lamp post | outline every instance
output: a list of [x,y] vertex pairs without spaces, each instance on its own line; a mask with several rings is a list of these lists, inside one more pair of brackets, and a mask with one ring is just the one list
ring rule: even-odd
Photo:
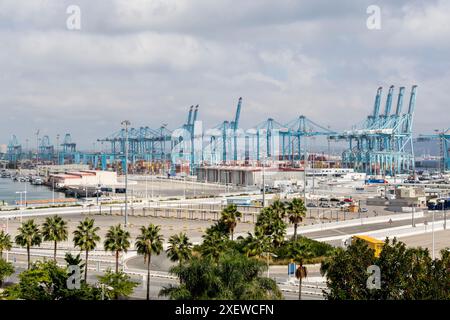
[[127,196],[128,190],[128,128],[131,124],[129,120],[125,120],[120,123],[124,126],[125,130],[126,137],[125,138],[125,147],[124,145],[125,151],[125,169],[124,167],[125,173],[125,221],[124,223],[126,228],[128,225],[128,213],[127,209],[128,203],[127,205],[128,200]]
[[[6,233],[9,234],[9,219],[7,216],[6,221]],[[6,250],[6,262],[9,262],[9,250]]]
[[57,140],[56,147],[56,164],[59,164],[59,140],[60,136],[58,133],[56,136],[56,142]]
[[262,199],[262,206],[264,209],[265,205],[265,193],[266,189],[265,184],[265,157],[263,157],[263,161],[262,166],[263,164],[262,179],[263,190]]
[[20,213],[20,223],[22,223],[22,217],[23,213],[22,209],[23,209],[22,195],[24,195],[25,199],[26,202],[26,195],[27,191],[16,191],[16,194],[20,194],[20,203],[19,207]]
[[186,198],[186,176],[183,176],[183,196],[185,200]]
[[151,179],[151,197],[153,202],[154,194],[154,183],[153,174],[154,174],[152,170]]
[[432,258],[434,261],[435,257],[435,236],[434,231],[435,215],[435,210],[432,210]]
[[443,229],[446,230],[446,215],[445,204],[445,200],[443,199],[439,202],[441,202],[443,214],[444,222]]
[[146,201],[148,204],[148,173],[146,173],[145,176],[145,195]]
[[36,153],[36,170],[38,165],[39,159],[39,133],[40,131],[39,128],[36,132],[36,148],[37,146]]

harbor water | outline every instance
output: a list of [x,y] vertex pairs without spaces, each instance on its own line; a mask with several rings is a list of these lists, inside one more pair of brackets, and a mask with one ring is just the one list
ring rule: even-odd
[[[0,205],[5,202],[9,205],[15,205],[17,200],[17,202],[21,202],[20,201],[21,194],[15,192],[21,192],[26,191],[26,200],[49,200],[53,199],[53,194],[52,189],[44,185],[33,185],[28,182],[22,182],[14,181],[10,178],[0,178]],[[65,198],[65,194],[55,191],[54,195],[55,199]],[[24,197],[24,194],[21,196]]]

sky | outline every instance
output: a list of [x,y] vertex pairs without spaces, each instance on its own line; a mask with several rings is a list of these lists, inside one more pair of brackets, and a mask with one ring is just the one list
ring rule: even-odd
[[[163,123],[173,130],[186,122],[189,106],[199,104],[199,118],[208,129],[234,117],[238,97],[242,97],[241,127],[249,128],[269,118],[285,124],[303,114],[321,125],[340,131],[362,122],[372,111],[376,88],[383,86],[383,109],[389,85],[404,86],[408,95],[412,85],[418,85],[414,130],[416,135],[450,127],[449,97],[450,79],[450,1],[439,0],[419,1],[365,1],[243,0],[239,1],[211,0],[0,0],[0,143],[7,143],[13,133],[24,146],[26,139],[34,142],[37,128],[55,144],[57,134],[71,133],[73,139],[81,148],[90,148],[97,139],[106,137],[120,129],[122,120],[127,119],[136,127],[147,126],[158,129]],[[367,20],[373,15],[366,10],[371,4],[380,7],[380,29],[368,29]],[[75,4],[80,10],[80,29],[67,28],[67,20],[73,17],[66,9]]]

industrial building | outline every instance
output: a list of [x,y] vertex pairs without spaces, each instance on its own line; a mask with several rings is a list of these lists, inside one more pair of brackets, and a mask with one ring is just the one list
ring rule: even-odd
[[37,168],[37,173],[39,176],[43,176],[47,177],[51,174],[59,174],[64,173],[70,171],[82,171],[89,170],[91,166],[84,164],[64,164],[62,165],[39,165]]
[[392,194],[388,194],[378,197],[368,198],[366,202],[368,206],[369,205],[378,206],[383,206],[387,207],[391,211],[395,211],[399,212],[406,211],[411,211],[413,207],[421,209],[427,207],[427,196],[423,187],[400,186],[394,189]]
[[197,180],[205,182],[213,183],[230,184],[244,186],[255,186],[262,185],[263,175],[264,173],[265,184],[272,187],[278,181],[284,181],[289,180],[293,184],[301,184],[304,178],[303,170],[287,169],[280,170],[279,168],[267,167],[269,168],[240,166],[202,166],[197,169]]
[[49,174],[49,184],[53,185],[57,188],[63,188],[71,186],[102,186],[106,185],[109,186],[118,184],[116,172],[107,171],[91,170],[84,170],[82,171],[71,171],[66,173],[54,174]]

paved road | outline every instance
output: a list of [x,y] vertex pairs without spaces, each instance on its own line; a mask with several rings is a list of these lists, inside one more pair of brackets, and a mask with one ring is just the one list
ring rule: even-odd
[[[428,248],[432,253],[432,240],[433,238],[431,233],[425,233],[427,234],[422,234],[404,237],[401,238],[401,241],[405,243],[407,246],[414,247],[419,247]],[[440,257],[440,251],[446,248],[450,248],[450,229],[446,229],[448,230],[443,230],[435,232],[435,252],[437,257]],[[447,226],[450,227],[450,225]]]
[[[413,220],[409,219],[407,220],[403,220],[388,222],[376,223],[354,226],[344,227],[305,233],[308,238],[319,240],[322,238],[326,238],[336,236],[340,236],[350,234],[361,233],[383,229],[405,226],[410,226]],[[425,213],[423,218],[417,218],[414,220],[416,224],[423,223],[426,221],[431,222],[431,213]],[[435,214],[435,221],[443,221],[443,214]],[[327,241],[334,245],[340,245],[340,240],[336,241]],[[450,220],[449,225],[450,227]]]

